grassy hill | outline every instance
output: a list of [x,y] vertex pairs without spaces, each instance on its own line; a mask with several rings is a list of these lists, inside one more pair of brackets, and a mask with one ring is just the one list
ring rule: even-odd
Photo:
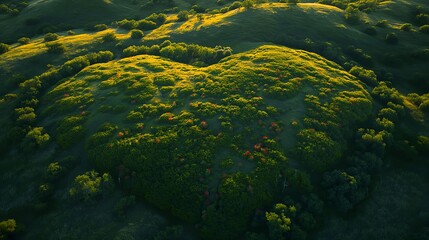
[[[197,239],[324,239],[333,238],[424,239],[427,232],[427,210],[421,206],[429,196],[423,184],[427,178],[429,87],[427,70],[429,35],[424,31],[429,19],[429,7],[425,1],[308,1],[296,4],[279,3],[183,1],[79,1],[47,0],[18,5],[15,0],[7,0],[8,14],[0,14],[1,39],[10,45],[0,44],[0,123],[3,129],[0,138],[0,239],[40,239],[44,238],[91,239]],[[350,228],[366,229],[357,232]]]

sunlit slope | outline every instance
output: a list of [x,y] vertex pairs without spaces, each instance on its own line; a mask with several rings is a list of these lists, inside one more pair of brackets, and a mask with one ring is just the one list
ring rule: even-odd
[[[276,46],[263,46],[250,51],[230,56],[219,63],[203,68],[178,63],[155,56],[142,55],[90,66],[71,78],[62,81],[41,99],[42,124],[48,129],[56,128],[56,138],[59,144],[66,148],[85,140],[87,155],[99,171],[108,171],[120,181],[121,186],[160,208],[190,222],[203,222],[198,227],[205,239],[236,237],[244,231],[255,208],[270,204],[278,190],[275,177],[288,169],[299,168],[323,170],[340,161],[348,131],[338,131],[338,129],[353,129],[353,124],[368,117],[372,107],[372,100],[362,83],[335,64],[313,53]],[[305,157],[298,157],[299,150],[296,145],[306,148]],[[314,138],[318,139],[318,146],[312,142]],[[218,233],[220,225],[223,233]]]
[[291,5],[283,3],[268,3],[258,5],[250,9],[239,8],[224,14],[204,15],[200,20],[196,15],[184,23],[174,23],[168,24],[154,31],[146,36],[146,39],[158,38],[162,36],[169,36],[175,39],[187,41],[222,43],[233,43],[237,44],[243,42],[262,42],[267,41],[276,42],[287,39],[302,40],[306,38],[317,39],[323,39],[326,41],[346,41],[352,44],[361,33],[355,31],[344,26],[343,11],[335,7],[321,4],[308,3],[295,5]]
[[131,16],[137,16],[141,14],[148,14],[147,10],[142,12],[138,6],[132,5],[131,1],[117,0],[92,0],[88,1],[84,0],[73,0],[69,1],[59,0],[34,0],[29,2],[29,6],[24,9],[18,16],[12,17],[6,17],[0,20],[0,28],[2,32],[0,37],[1,41],[8,41],[15,40],[19,37],[26,36],[32,36],[37,33],[44,32],[53,32],[57,29],[67,30],[72,28],[89,26],[93,26],[98,23],[109,23],[116,20]]
[[[429,39],[429,35],[419,32],[418,26],[412,26],[410,31],[403,31],[399,28],[406,23],[413,23],[414,20],[412,14],[416,2],[411,3],[407,1],[389,1],[382,4],[371,13],[361,13],[361,24],[350,24],[345,21],[343,10],[332,6],[313,3],[302,3],[295,5],[280,3],[271,3],[259,4],[249,9],[241,8],[224,13],[209,15],[194,16],[185,22],[174,22],[165,24],[145,36],[144,40],[156,40],[170,38],[176,41],[190,42],[207,45],[229,45],[236,51],[244,51],[266,43],[274,43],[292,47],[309,49],[340,60],[341,51],[358,48],[365,54],[372,57],[369,64],[387,69],[395,75],[396,83],[404,87],[406,82],[423,81],[425,75],[421,68],[428,62],[427,52]],[[394,33],[399,40],[393,44],[386,42],[387,35]],[[371,35],[364,33],[369,28],[374,28],[376,32]],[[386,26],[378,27],[379,21],[386,21]]]

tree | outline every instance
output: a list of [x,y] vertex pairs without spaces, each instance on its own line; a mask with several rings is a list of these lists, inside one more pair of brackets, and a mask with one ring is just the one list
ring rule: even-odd
[[141,39],[144,35],[143,31],[135,29],[133,30],[131,30],[131,38],[136,39]]
[[24,45],[30,42],[30,38],[26,37],[21,37],[23,38],[18,39],[18,43],[21,43],[19,44]]
[[188,20],[189,16],[189,12],[185,10],[180,11],[177,15],[178,19],[177,21],[179,22]]
[[369,176],[362,172],[358,172],[358,170],[351,169],[350,171],[354,171],[354,173],[349,173],[345,171],[335,170],[331,172],[324,174],[323,179],[322,185],[326,188],[327,194],[327,198],[338,210],[342,212],[346,212],[353,208],[355,205],[367,196],[369,180]]
[[252,0],[244,0],[242,3],[242,5],[246,10],[252,8],[255,4],[256,3]]
[[58,35],[54,33],[48,33],[44,35],[44,41],[47,42],[54,41],[58,39],[59,35]]
[[361,16],[361,12],[356,8],[349,6],[345,9],[344,17],[346,21],[352,24],[356,24],[360,22],[362,17]]
[[386,36],[385,41],[389,44],[394,44],[398,43],[399,40],[396,34],[394,33],[388,33]]
[[110,32],[106,34],[102,37],[102,41],[105,42],[115,42],[117,39],[116,34],[115,36],[114,32]]
[[6,240],[8,235],[16,230],[16,221],[13,219],[10,219],[0,222],[0,240]]
[[266,212],[266,218],[269,230],[270,238],[274,240],[275,239],[282,240],[280,239],[285,239],[285,233],[289,232],[291,230],[292,222],[291,218],[295,215],[296,210],[294,206],[289,207],[283,204],[279,203],[274,206],[274,208],[272,212]]
[[53,54],[59,54],[64,53],[66,49],[64,45],[60,43],[56,42],[54,43],[46,43],[46,47],[48,48],[47,51],[48,53]]
[[90,171],[76,177],[74,181],[73,186],[69,191],[70,196],[87,201],[89,201],[102,194],[102,193],[110,190],[112,186],[113,182],[111,177],[107,172],[100,176],[99,177],[99,173],[94,171]]
[[317,131],[313,129],[303,129],[298,134],[298,151],[303,162],[305,164],[314,170],[324,170],[329,167],[336,163],[336,161],[340,158],[341,154],[341,149],[339,143],[331,139],[325,132]]
[[10,48],[9,45],[8,45],[4,43],[0,43],[0,54],[7,53],[5,52],[9,51]]
[[43,127],[34,127],[36,128],[32,128],[27,134],[24,140],[23,145],[26,145],[23,147],[32,147],[30,148],[37,147],[41,147],[46,144],[49,140],[50,138],[49,134],[45,133],[42,132],[44,131]]
[[50,163],[47,168],[47,178],[53,180],[53,179],[57,179],[61,174],[63,172],[63,168],[60,166],[59,162],[52,162],[54,163]]

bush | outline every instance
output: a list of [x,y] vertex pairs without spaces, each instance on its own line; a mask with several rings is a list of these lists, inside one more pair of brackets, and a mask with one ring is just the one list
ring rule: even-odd
[[102,37],[102,41],[105,42],[115,42],[117,39],[116,35],[112,32],[110,32],[106,34]]
[[424,25],[420,27],[419,26],[419,31],[426,34],[429,34],[429,25]]
[[9,45],[8,45],[4,43],[0,43],[0,54],[7,53],[5,52],[9,51],[10,48]]
[[131,30],[131,38],[136,39],[141,39],[144,35],[143,31],[134,29],[135,30]]
[[362,49],[358,48],[353,47],[355,46],[351,46],[346,49],[346,54],[353,58],[353,59],[363,66],[366,67],[370,68],[371,67],[374,65],[373,61],[370,55],[365,52]]
[[388,27],[388,21],[386,20],[381,20],[379,21],[375,24],[377,27],[384,28]]
[[156,23],[158,26],[163,24],[163,22],[164,24],[167,18],[167,15],[165,14],[160,13],[158,14],[154,13],[145,18],[145,20],[151,21]]
[[256,3],[252,0],[244,0],[242,4],[242,5],[245,9],[249,9],[253,7],[255,4]]
[[373,86],[377,85],[377,78],[375,73],[371,70],[367,70],[363,68],[358,66],[355,66],[351,68],[349,72],[350,73],[355,76],[359,79],[363,81],[365,83],[371,86]]
[[47,42],[54,41],[58,39],[59,37],[60,36],[54,33],[48,33],[44,35],[44,41]]
[[421,13],[415,16],[415,20],[418,25],[422,25],[429,24],[429,14],[423,13]]
[[412,25],[409,23],[405,23],[401,25],[400,28],[401,31],[406,31],[408,32],[412,30]]
[[178,21],[179,22],[188,20],[189,16],[189,12],[185,10],[183,10],[179,12],[177,16],[178,18],[177,22]]
[[48,165],[46,173],[47,175],[46,174],[47,179],[52,180],[56,179],[62,175],[63,169],[58,162],[53,162]]
[[373,26],[371,26],[366,28],[362,31],[365,33],[369,35],[373,36],[377,34],[377,31],[375,27]]
[[1,240],[6,239],[9,234],[14,232],[16,229],[16,221],[13,219],[10,219],[0,222],[0,238]]
[[192,10],[193,10],[197,13],[203,13],[207,10],[205,8],[198,5],[194,5],[192,6]]
[[57,141],[60,146],[64,148],[70,147],[71,146],[79,141],[84,137],[85,133],[84,129],[82,125],[85,121],[84,117],[80,116],[69,116],[71,117],[67,117],[60,121],[57,127]]
[[394,44],[398,43],[399,40],[396,34],[394,33],[388,33],[386,36],[385,41],[390,44]]
[[105,24],[98,24],[94,26],[94,29],[97,31],[102,31],[107,29],[109,27]]
[[43,146],[49,141],[50,137],[47,133],[43,133],[44,131],[43,127],[35,127],[30,130],[25,137],[22,143],[24,150],[32,150],[37,147],[41,147]]
[[121,28],[129,30],[133,29],[137,26],[137,22],[134,20],[123,19],[123,20],[116,22],[116,25],[120,28]]
[[236,1],[232,3],[226,10],[227,11],[229,11],[242,7],[242,3],[238,1]]
[[136,28],[140,29],[141,30],[151,30],[157,28],[157,24],[155,22],[143,19],[143,20],[138,21],[136,24]]
[[21,37],[23,38],[18,39],[18,43],[20,43],[22,45],[26,44],[30,42],[30,38],[25,37]]
[[53,54],[59,54],[64,53],[66,49],[64,45],[60,43],[46,43],[46,47],[48,48],[47,51],[48,53]]
[[70,37],[70,35],[75,35],[75,32],[71,30],[67,31],[67,33]]
[[70,196],[79,199],[86,201],[90,201],[99,196],[107,191],[111,190],[113,182],[111,176],[105,172],[101,177],[96,171],[90,171],[78,176],[75,178],[73,186],[69,191]]
[[351,24],[356,24],[360,22],[362,17],[361,16],[361,12],[356,8],[354,8],[350,6],[345,9],[344,17],[347,22]]

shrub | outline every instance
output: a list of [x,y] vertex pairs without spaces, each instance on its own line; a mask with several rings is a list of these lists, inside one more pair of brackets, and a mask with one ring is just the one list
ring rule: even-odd
[[25,37],[21,37],[23,38],[18,39],[18,43],[20,43],[22,45],[26,44],[30,42],[30,38]]
[[156,23],[158,26],[163,24],[163,22],[164,24],[167,18],[167,15],[165,14],[160,13],[158,14],[154,13],[145,18],[145,20],[151,21]]
[[75,32],[71,30],[67,31],[67,33],[70,37],[70,35],[75,35]]
[[49,141],[50,137],[47,133],[43,133],[44,130],[43,127],[35,127],[28,132],[25,138],[24,143],[26,142],[33,147],[38,146],[36,147],[40,147],[44,145]]
[[121,28],[129,30],[133,29],[137,26],[137,22],[134,20],[123,19],[123,20],[116,22],[116,25],[120,28]]
[[93,200],[95,197],[99,196],[105,192],[110,190],[112,186],[112,179],[110,175],[105,172],[101,177],[96,171],[90,171],[76,177],[74,181],[73,186],[69,191],[70,196],[73,197],[87,201]]
[[366,28],[362,31],[365,33],[369,35],[373,36],[377,34],[377,31],[375,27],[373,26],[371,26]]
[[44,35],[44,41],[47,42],[54,41],[58,39],[59,35],[58,35],[54,33],[48,33]]
[[398,43],[399,40],[395,33],[388,33],[386,36],[385,41],[390,44],[394,44]]
[[384,28],[388,27],[388,21],[386,20],[381,20],[379,21],[375,24],[377,27]]
[[63,171],[63,169],[58,162],[53,162],[48,165],[46,173],[47,175],[46,177],[51,180],[57,179],[61,174]]
[[9,45],[8,45],[4,43],[0,43],[0,54],[7,53],[5,52],[9,51],[10,48]]
[[249,9],[253,7],[255,4],[256,3],[252,0],[244,0],[242,4],[242,5],[245,9]]
[[60,43],[46,43],[46,47],[48,48],[47,51],[48,53],[53,54],[59,54],[64,53],[66,49],[64,45]]
[[426,34],[429,34],[429,25],[424,25],[419,27],[419,31]]
[[422,25],[429,24],[429,14],[423,13],[421,13],[415,16],[415,20],[418,25]]
[[70,147],[84,137],[85,133],[84,129],[82,125],[85,120],[82,116],[71,116],[65,118],[59,122],[57,129],[57,141],[60,146],[64,148]]
[[105,42],[115,42],[117,39],[116,35],[112,32],[110,32],[106,34],[102,37],[102,41]]
[[143,31],[134,29],[135,30],[131,30],[131,38],[136,39],[141,39],[144,35]]
[[373,65],[373,61],[370,55],[365,52],[362,49],[358,48],[353,47],[355,46],[351,46],[346,49],[346,54],[353,58],[356,61],[360,64],[366,67],[372,67]]
[[236,1],[232,3],[226,10],[227,11],[229,11],[242,7],[242,3],[238,1]]
[[136,28],[140,29],[141,30],[151,30],[157,28],[157,24],[155,22],[143,19],[143,20],[138,21],[136,24]]
[[178,18],[177,22],[178,20],[179,22],[188,20],[189,16],[189,12],[185,10],[183,10],[179,12],[177,16]]
[[205,8],[198,5],[193,5],[191,9],[195,11],[197,13],[203,13],[207,10]]
[[356,8],[350,6],[345,9],[344,17],[347,22],[351,24],[356,24],[360,22],[361,20],[361,15],[360,11]]
[[1,240],[6,239],[9,234],[14,232],[16,229],[16,221],[13,219],[10,219],[0,222],[0,238]]
[[98,31],[106,30],[108,27],[106,24],[98,24],[94,26],[94,29]]
[[409,23],[405,23],[400,26],[400,30],[409,32],[410,31],[412,30],[412,25]]
[[371,86],[373,86],[377,85],[377,78],[375,73],[371,70],[367,70],[363,68],[358,66],[355,66],[351,68],[349,72],[353,75],[367,84]]
[[7,14],[11,12],[12,10],[5,4],[0,4],[0,14]]

